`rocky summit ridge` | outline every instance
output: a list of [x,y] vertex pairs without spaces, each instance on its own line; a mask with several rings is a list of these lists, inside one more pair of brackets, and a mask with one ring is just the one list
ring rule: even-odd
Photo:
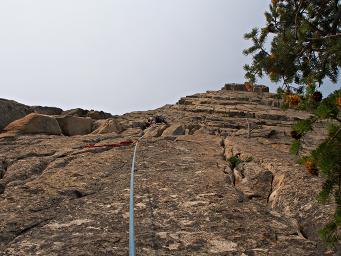
[[[135,215],[137,255],[337,255],[337,252],[325,249],[316,232],[332,213],[332,205],[322,206],[315,200],[322,182],[321,177],[309,175],[288,153],[291,141],[290,133],[293,122],[308,117],[309,113],[291,110],[281,111],[281,102],[264,86],[249,87],[238,84],[226,84],[221,90],[195,94],[182,98],[175,105],[167,105],[155,110],[129,113],[119,116],[97,111],[76,110],[64,111],[56,108],[30,107],[9,100],[0,100],[0,203],[0,255],[128,255],[129,184],[132,146],[112,147],[86,147],[86,145],[104,145],[133,140],[144,136],[138,148],[135,184]],[[317,132],[313,137],[307,138],[305,147],[319,140],[323,134]],[[150,122],[151,117],[164,117],[162,122]]]

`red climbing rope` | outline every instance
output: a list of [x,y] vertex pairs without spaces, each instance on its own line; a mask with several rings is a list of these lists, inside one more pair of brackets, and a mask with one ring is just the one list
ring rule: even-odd
[[110,144],[95,145],[93,144],[83,146],[82,148],[93,148],[110,147],[112,148],[117,147],[126,146],[131,145],[135,143],[135,141],[130,140],[128,141],[123,141],[118,143]]

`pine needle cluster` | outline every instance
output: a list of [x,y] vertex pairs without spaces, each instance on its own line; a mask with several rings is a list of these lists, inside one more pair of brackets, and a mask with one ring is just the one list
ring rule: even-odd
[[[244,55],[252,55],[252,64],[243,66],[246,72],[246,77],[250,82],[255,82],[256,77],[262,77],[267,74],[273,82],[278,82],[281,80],[286,84],[294,83],[307,85],[316,83],[321,84],[324,78],[328,78],[336,83],[341,63],[341,27],[340,23],[341,15],[340,1],[330,0],[324,1],[312,0],[273,0],[269,7],[269,11],[265,12],[266,24],[263,28],[253,28],[250,32],[245,34],[244,37],[252,42],[252,46],[244,50]],[[271,42],[270,46],[266,43],[268,38]]]

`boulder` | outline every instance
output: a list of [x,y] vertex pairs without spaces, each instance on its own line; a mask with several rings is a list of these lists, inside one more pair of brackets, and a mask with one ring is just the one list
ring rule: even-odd
[[33,111],[33,112],[46,115],[60,115],[63,111],[62,109],[55,107],[36,106],[32,106],[31,108]]
[[107,119],[112,117],[113,116],[109,113],[106,113],[102,111],[100,111],[90,110],[87,115],[89,117],[96,120]]
[[77,109],[66,110],[68,111],[64,111],[60,114],[70,116],[86,117],[89,117],[96,120],[107,119],[112,117],[113,116],[109,113],[108,113],[101,111],[90,110],[86,110],[79,108],[75,108]]
[[167,125],[163,124],[159,125],[154,125],[144,130],[144,138],[159,137],[161,136],[164,131],[167,127]]
[[61,134],[61,130],[58,123],[55,118],[47,115],[45,115],[34,113],[32,113],[28,115],[7,125],[4,130],[7,132],[11,133],[32,134],[42,134],[55,135],[59,135]]
[[121,135],[125,137],[131,137],[136,136],[141,137],[143,133],[143,130],[140,128],[128,128],[128,129],[122,132]]
[[172,124],[171,126],[164,130],[164,132],[162,134],[163,137],[168,136],[172,136],[185,135],[185,128],[183,124],[175,123],[176,124]]
[[93,128],[93,134],[98,134],[115,133],[119,133],[123,132],[126,128],[125,125],[124,125],[117,121],[113,119],[109,119],[105,120],[101,120],[95,121]]
[[55,107],[37,106],[29,106],[19,103],[15,101],[4,99],[0,99],[0,131],[6,127],[9,124],[14,121],[24,117],[32,112],[44,115],[59,115],[61,114],[63,110],[59,108]]
[[192,122],[186,125],[186,131],[189,132],[187,133],[191,135],[193,134],[197,131],[203,127],[197,123],[192,123]]
[[225,90],[234,91],[246,91],[246,88],[244,84],[238,84],[233,83],[229,84],[224,84],[226,85],[222,88]]
[[253,88],[253,92],[261,93],[266,92],[268,93],[269,91],[269,87],[268,87],[264,85],[255,85]]
[[73,109],[67,110],[62,112],[61,115],[66,116],[71,116],[86,117],[89,111],[87,110],[86,110],[79,108],[75,108],[77,109]]
[[194,132],[193,134],[195,135],[202,134],[210,134],[210,130],[206,127],[202,126],[204,127],[202,127],[195,131]]
[[132,128],[139,128],[143,130],[149,127],[150,124],[146,121],[142,120],[137,120],[139,121],[132,121],[127,124]]
[[74,116],[63,116],[59,117],[55,117],[58,122],[63,134],[67,136],[81,135],[85,135],[91,133],[92,129],[92,124],[93,122],[91,118],[86,118]]
[[19,103],[18,102],[4,99],[0,99],[0,131],[12,122],[25,116],[32,112],[32,111],[29,106]]

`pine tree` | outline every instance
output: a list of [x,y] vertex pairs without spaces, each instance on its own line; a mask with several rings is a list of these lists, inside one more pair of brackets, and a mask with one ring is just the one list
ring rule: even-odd
[[[305,0],[273,0],[269,10],[265,14],[267,25],[261,29],[255,28],[249,33],[245,34],[245,38],[251,40],[254,44],[249,48],[244,50],[245,55],[253,54],[253,61],[251,65],[245,65],[246,77],[253,83],[257,76],[261,77],[265,74],[269,76],[272,81],[277,82],[281,80],[287,85],[293,82],[300,84],[312,84],[316,83],[321,84],[325,76],[335,82],[337,81],[338,69],[341,65],[341,28],[340,24],[341,14],[341,1],[333,0],[325,1],[315,0],[311,1]],[[266,48],[265,41],[270,37],[271,41],[271,46]]]
[[[318,199],[323,203],[334,197],[336,207],[334,217],[320,232],[322,239],[331,245],[336,245],[341,239],[341,113],[341,89],[322,100],[322,94],[315,89],[322,85],[324,79],[329,79],[336,84],[338,80],[338,75],[341,65],[341,0],[327,0],[323,1],[313,0],[272,0],[268,10],[265,14],[266,25],[260,29],[255,28],[250,32],[245,34],[245,39],[252,41],[252,46],[244,50],[244,55],[252,55],[252,63],[244,66],[246,72],[245,76],[249,83],[254,83],[257,77],[269,76],[272,82],[282,82],[283,86],[277,90],[277,97],[283,99],[286,107],[308,110],[313,114],[311,118],[299,122],[294,125],[291,135],[295,139],[290,150],[292,154],[298,154],[301,147],[301,140],[308,133],[314,129],[314,123],[322,121],[327,124],[328,136],[319,146],[308,155],[302,158],[301,162],[310,174],[324,176],[324,182]],[[271,44],[266,44],[268,39]]]

